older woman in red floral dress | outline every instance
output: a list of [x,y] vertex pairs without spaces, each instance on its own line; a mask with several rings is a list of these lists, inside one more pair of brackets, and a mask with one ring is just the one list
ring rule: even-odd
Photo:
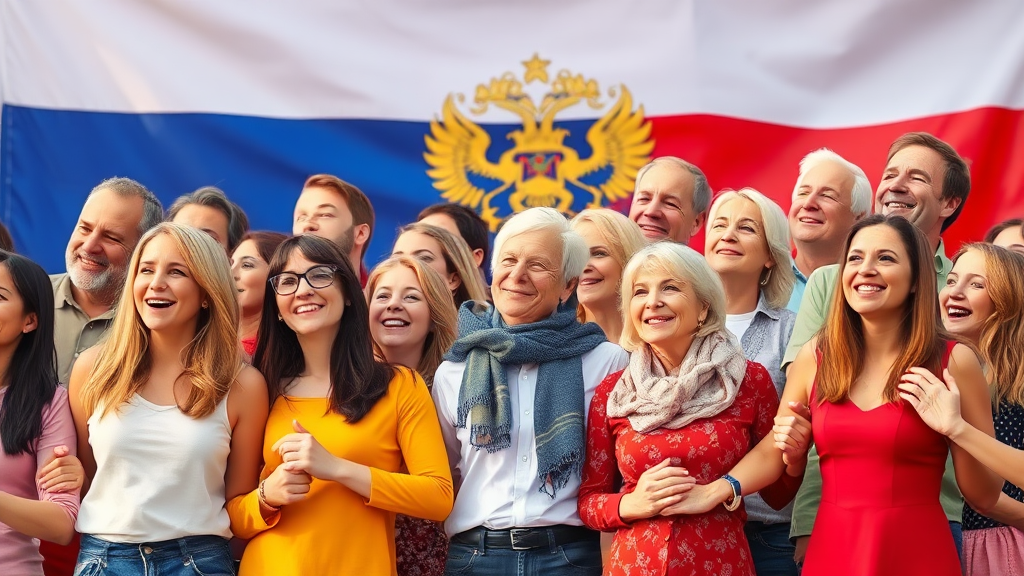
[[[746,361],[741,347],[725,328],[724,294],[720,280],[697,251],[672,243],[657,243],[636,254],[623,272],[622,296],[625,319],[621,345],[632,353],[628,368],[603,380],[590,406],[586,459],[579,499],[580,516],[587,527],[615,533],[605,575],[718,574],[753,576],[753,564],[743,529],[746,517],[740,503],[741,487],[732,501],[699,515],[681,515],[675,509],[695,484],[706,484],[723,477],[772,430],[779,402],[771,377],[762,365]],[[777,468],[781,479],[760,493],[771,506],[782,508],[795,494],[802,471],[801,455],[807,444],[790,450],[795,467],[784,468],[782,453],[769,436],[760,451],[759,465]],[[780,417],[780,424],[810,429],[802,417]]]

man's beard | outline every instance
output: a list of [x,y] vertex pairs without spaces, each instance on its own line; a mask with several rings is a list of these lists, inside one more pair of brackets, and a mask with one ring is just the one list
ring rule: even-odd
[[116,297],[125,282],[127,269],[116,269],[105,258],[99,261],[106,264],[107,268],[101,272],[95,273],[84,271],[79,268],[79,260],[73,250],[69,247],[66,253],[66,268],[73,285],[86,292],[104,296],[112,300]]

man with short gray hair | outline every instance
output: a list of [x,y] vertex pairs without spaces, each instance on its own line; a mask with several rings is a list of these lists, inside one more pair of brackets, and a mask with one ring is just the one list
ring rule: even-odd
[[712,194],[706,177],[698,167],[678,157],[664,156],[653,160],[639,170],[635,182],[634,193],[628,217],[638,224],[648,243],[666,239],[686,245],[703,227]]
[[163,208],[156,196],[141,184],[128,178],[115,177],[103,181],[92,190],[86,200],[67,246],[66,255],[67,273],[51,275],[55,301],[55,344],[60,382],[66,386],[74,361],[80,353],[100,340],[113,319],[113,306],[120,296],[127,276],[127,269],[132,252],[143,234],[163,220]]
[[854,223],[871,212],[872,190],[865,171],[827,148],[821,148],[806,155],[800,162],[799,175],[795,185],[788,217],[790,234],[796,250],[792,267],[797,279],[787,309],[798,312],[808,278],[817,268],[837,263],[847,236]]

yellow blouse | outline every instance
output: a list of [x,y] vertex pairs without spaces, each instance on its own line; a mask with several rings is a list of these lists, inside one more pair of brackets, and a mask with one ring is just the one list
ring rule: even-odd
[[286,506],[266,523],[261,516],[255,491],[228,504],[234,535],[251,539],[241,560],[240,575],[395,575],[394,513],[440,521],[445,519],[453,507],[453,486],[438,419],[428,390],[419,375],[406,369],[399,369],[387,392],[359,422],[350,425],[343,416],[328,412],[328,399],[279,397],[271,408],[265,434],[263,479],[281,463],[280,455],[270,449],[278,439],[293,432],[291,421],[296,418],[331,454],[371,468],[371,493],[369,501],[337,482],[314,479],[304,500]]

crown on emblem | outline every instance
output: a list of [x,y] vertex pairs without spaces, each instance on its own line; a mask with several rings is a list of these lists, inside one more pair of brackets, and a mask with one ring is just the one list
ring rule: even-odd
[[[444,199],[476,209],[494,232],[509,215],[531,207],[543,206],[552,207],[571,217],[577,212],[575,197],[577,193],[591,196],[583,207],[592,208],[629,196],[637,171],[649,161],[654,144],[650,137],[651,127],[640,105],[634,112],[630,91],[624,86],[609,90],[608,96],[618,98],[605,114],[585,129],[591,155],[584,159],[565,141],[573,135],[574,127],[556,126],[555,115],[583,102],[596,111],[604,108],[598,81],[562,69],[549,84],[548,61],[536,55],[522,63],[526,69],[521,81],[511,71],[477,86],[471,114],[482,115],[492,106],[519,116],[521,127],[503,134],[512,145],[499,153],[497,163],[487,159],[492,145],[491,132],[498,132],[499,127],[491,125],[490,131],[470,120],[457,108],[453,94],[446,96],[440,119],[431,120],[429,135],[425,136],[427,172]],[[538,82],[548,85],[539,106],[523,85]],[[501,210],[497,199],[507,197],[509,210]],[[461,103],[465,98],[460,93],[457,98]]]

